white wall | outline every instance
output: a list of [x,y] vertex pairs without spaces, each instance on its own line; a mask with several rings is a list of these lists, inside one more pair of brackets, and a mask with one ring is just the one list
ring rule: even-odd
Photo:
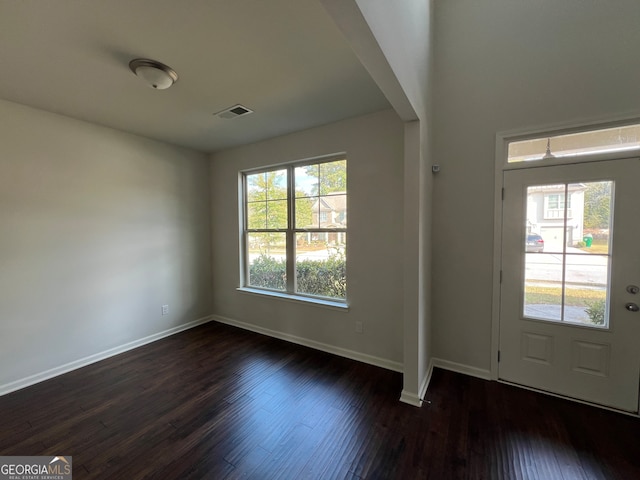
[[[23,379],[198,319],[210,313],[210,264],[209,164],[205,155],[121,132],[0,100],[0,356],[0,389],[12,383],[20,387]],[[161,316],[161,304],[170,305],[170,315]]]
[[[403,289],[403,124],[392,110],[363,116],[214,154],[211,162],[213,273],[214,313],[224,319],[247,324],[251,327],[297,337],[369,357],[372,361],[400,368],[403,357],[402,341]],[[349,223],[347,272],[349,312],[312,305],[238,292],[239,280],[238,174],[240,170],[331,154],[346,151],[348,162]],[[355,321],[364,322],[364,334],[355,332]]]
[[[400,2],[390,2],[386,0],[355,0],[386,59],[420,121],[405,123],[405,163],[404,202],[405,206],[404,273],[405,306],[404,335],[404,379],[402,400],[418,406],[429,375],[428,367],[431,357],[431,259],[432,177],[430,171],[432,160],[432,146],[431,105],[433,70],[433,2],[429,0],[407,0]],[[396,103],[391,102],[398,111]]]
[[496,132],[597,118],[602,119],[640,110],[640,63],[638,59],[640,4],[637,0],[602,1],[598,0],[482,0],[437,0],[435,10],[435,160],[443,166],[435,181],[434,204],[433,298],[434,302],[433,348],[435,357],[485,370],[490,369],[491,349],[491,323],[495,138]]
[[403,0],[399,2],[391,2],[387,0],[355,0],[358,6],[404,91],[421,120],[426,120],[427,107],[429,103],[429,90],[430,62],[432,50],[431,27],[432,8],[431,0]]

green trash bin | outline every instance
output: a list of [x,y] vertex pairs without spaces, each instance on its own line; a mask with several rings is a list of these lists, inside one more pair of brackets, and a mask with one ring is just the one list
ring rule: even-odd
[[591,234],[587,234],[583,236],[583,242],[584,242],[586,247],[589,248],[592,246],[593,241],[593,237]]

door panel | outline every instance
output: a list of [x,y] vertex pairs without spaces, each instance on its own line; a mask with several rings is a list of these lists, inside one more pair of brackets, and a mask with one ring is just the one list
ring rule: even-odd
[[[640,295],[629,292],[628,285],[640,285],[639,213],[640,159],[628,159],[505,171],[503,181],[504,189],[503,217],[499,379],[631,412],[637,412],[640,369],[640,312],[629,311],[624,305],[631,303],[640,304]],[[534,243],[536,236],[544,240],[544,248],[538,248],[541,242]]]

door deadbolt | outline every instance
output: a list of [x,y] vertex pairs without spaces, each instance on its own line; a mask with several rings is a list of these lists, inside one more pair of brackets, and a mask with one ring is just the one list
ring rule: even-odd
[[639,293],[640,291],[640,287],[639,287],[635,285],[629,285],[626,287],[626,291],[629,293],[634,295]]

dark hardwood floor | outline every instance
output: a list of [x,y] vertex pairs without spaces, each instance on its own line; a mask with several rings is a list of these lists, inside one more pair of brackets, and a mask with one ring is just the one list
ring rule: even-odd
[[0,455],[72,455],[74,479],[201,479],[246,478],[263,480],[272,478],[293,479],[640,479],[640,420],[505,385],[436,369],[422,409],[399,403],[402,379],[400,374],[219,324],[210,323],[0,398]]

